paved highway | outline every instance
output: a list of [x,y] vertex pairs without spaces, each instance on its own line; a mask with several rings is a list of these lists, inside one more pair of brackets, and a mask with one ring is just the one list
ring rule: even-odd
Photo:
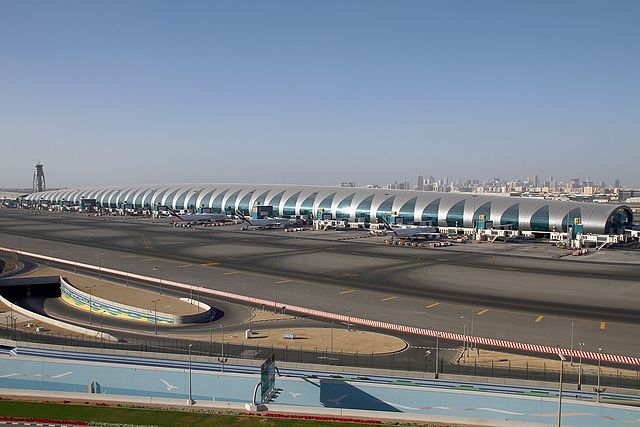
[[73,214],[47,214],[3,210],[0,216],[0,241],[6,246],[207,287],[335,312],[384,321],[458,332],[466,331],[475,335],[551,345],[571,346],[572,328],[574,348],[584,341],[586,349],[636,356],[640,335],[637,326],[640,322],[640,311],[636,305],[640,295],[640,263],[617,264],[553,259],[549,256],[525,256],[522,247],[528,243],[512,244],[513,253],[485,252],[487,245],[480,245],[477,251],[449,249],[412,249],[385,246],[379,238],[338,241],[334,232],[285,233],[281,231],[241,231],[234,226],[196,230],[172,227],[143,219],[106,219]]

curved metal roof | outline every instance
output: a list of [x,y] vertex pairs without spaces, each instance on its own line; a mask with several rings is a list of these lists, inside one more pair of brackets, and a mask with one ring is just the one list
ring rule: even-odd
[[[439,226],[456,225],[470,228],[481,212],[496,225],[505,225],[509,217],[515,228],[522,230],[561,231],[574,222],[574,217],[581,217],[585,233],[608,234],[607,224],[618,212],[632,220],[631,211],[627,206],[621,205],[565,201],[466,193],[446,193],[400,190],[294,185],[238,184],[218,184],[202,183],[196,184],[116,186],[57,190],[29,194],[27,200],[46,200],[59,203],[66,200],[78,204],[82,198],[93,199],[102,207],[117,207],[124,203],[130,203],[138,207],[168,205],[175,209],[193,209],[205,207],[221,211],[247,209],[257,201],[264,205],[274,205],[274,213],[279,215],[305,212],[310,210],[317,218],[323,201],[324,212],[343,218],[365,217],[370,220],[377,217],[394,213],[404,217],[405,223],[418,222],[426,218],[437,218],[434,224]],[[404,206],[413,207],[413,212],[401,211]],[[306,201],[308,206],[301,206]]]

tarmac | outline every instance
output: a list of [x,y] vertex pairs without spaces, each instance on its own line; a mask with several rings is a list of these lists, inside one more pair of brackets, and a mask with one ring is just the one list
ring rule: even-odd
[[[636,356],[640,335],[640,309],[636,306],[640,296],[640,262],[632,262],[638,251],[608,251],[606,259],[599,254],[585,257],[556,257],[562,250],[543,244],[530,242],[456,245],[448,248],[418,248],[392,247],[384,244],[384,237],[360,238],[361,232],[307,232],[289,233],[279,230],[240,231],[238,226],[191,229],[172,227],[166,222],[137,218],[88,217],[80,214],[47,214],[4,210],[0,216],[0,240],[4,245],[48,255],[216,289],[370,319],[509,340],[575,348],[583,341],[587,350]],[[418,339],[407,338],[412,346],[421,345]]]

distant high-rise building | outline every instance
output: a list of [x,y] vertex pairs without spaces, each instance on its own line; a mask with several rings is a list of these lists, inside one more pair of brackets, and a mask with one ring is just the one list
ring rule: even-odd
[[537,188],[539,187],[539,178],[537,174],[534,177],[534,187]]
[[416,190],[420,191],[424,191],[424,178],[422,175],[418,175],[417,177]]
[[346,188],[354,188],[356,186],[355,182],[341,182],[339,185],[339,187]]
[[33,177],[33,186],[32,188],[34,192],[39,192],[46,191],[46,184],[45,177],[43,169],[43,165],[39,162],[35,165],[35,169]]
[[620,188],[620,179],[615,179],[614,182],[614,188]]

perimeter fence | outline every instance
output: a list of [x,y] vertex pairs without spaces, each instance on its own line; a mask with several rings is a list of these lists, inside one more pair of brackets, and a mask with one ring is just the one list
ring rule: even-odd
[[[191,345],[191,355],[211,358],[213,364],[227,358],[226,364],[238,363],[243,360],[262,361],[274,353],[277,361],[304,364],[327,365],[342,368],[346,371],[370,369],[422,373],[427,377],[433,378],[436,366],[435,353],[439,354],[438,371],[440,375],[453,375],[487,377],[498,383],[503,379],[559,382],[560,361],[548,360],[536,360],[532,362],[520,359],[489,358],[479,359],[471,357],[462,357],[463,349],[450,349],[444,355],[447,342],[440,342],[443,346],[436,352],[436,348],[424,349],[409,349],[395,353],[383,354],[334,351],[330,349],[305,349],[292,346],[279,347],[223,342],[219,340],[201,341],[181,339],[163,336],[152,336],[119,341],[102,340],[98,337],[61,335],[48,332],[43,333],[0,327],[0,337],[16,341],[18,348],[20,342],[65,346],[72,348],[93,348],[105,350],[175,354],[187,355]],[[582,364],[575,359],[572,366],[568,360],[564,364],[564,384],[580,384],[583,391],[592,391],[597,383],[600,370],[600,387],[634,390],[640,395],[640,367],[616,366],[608,365],[599,370],[598,366]],[[451,350],[457,350],[454,356]]]

